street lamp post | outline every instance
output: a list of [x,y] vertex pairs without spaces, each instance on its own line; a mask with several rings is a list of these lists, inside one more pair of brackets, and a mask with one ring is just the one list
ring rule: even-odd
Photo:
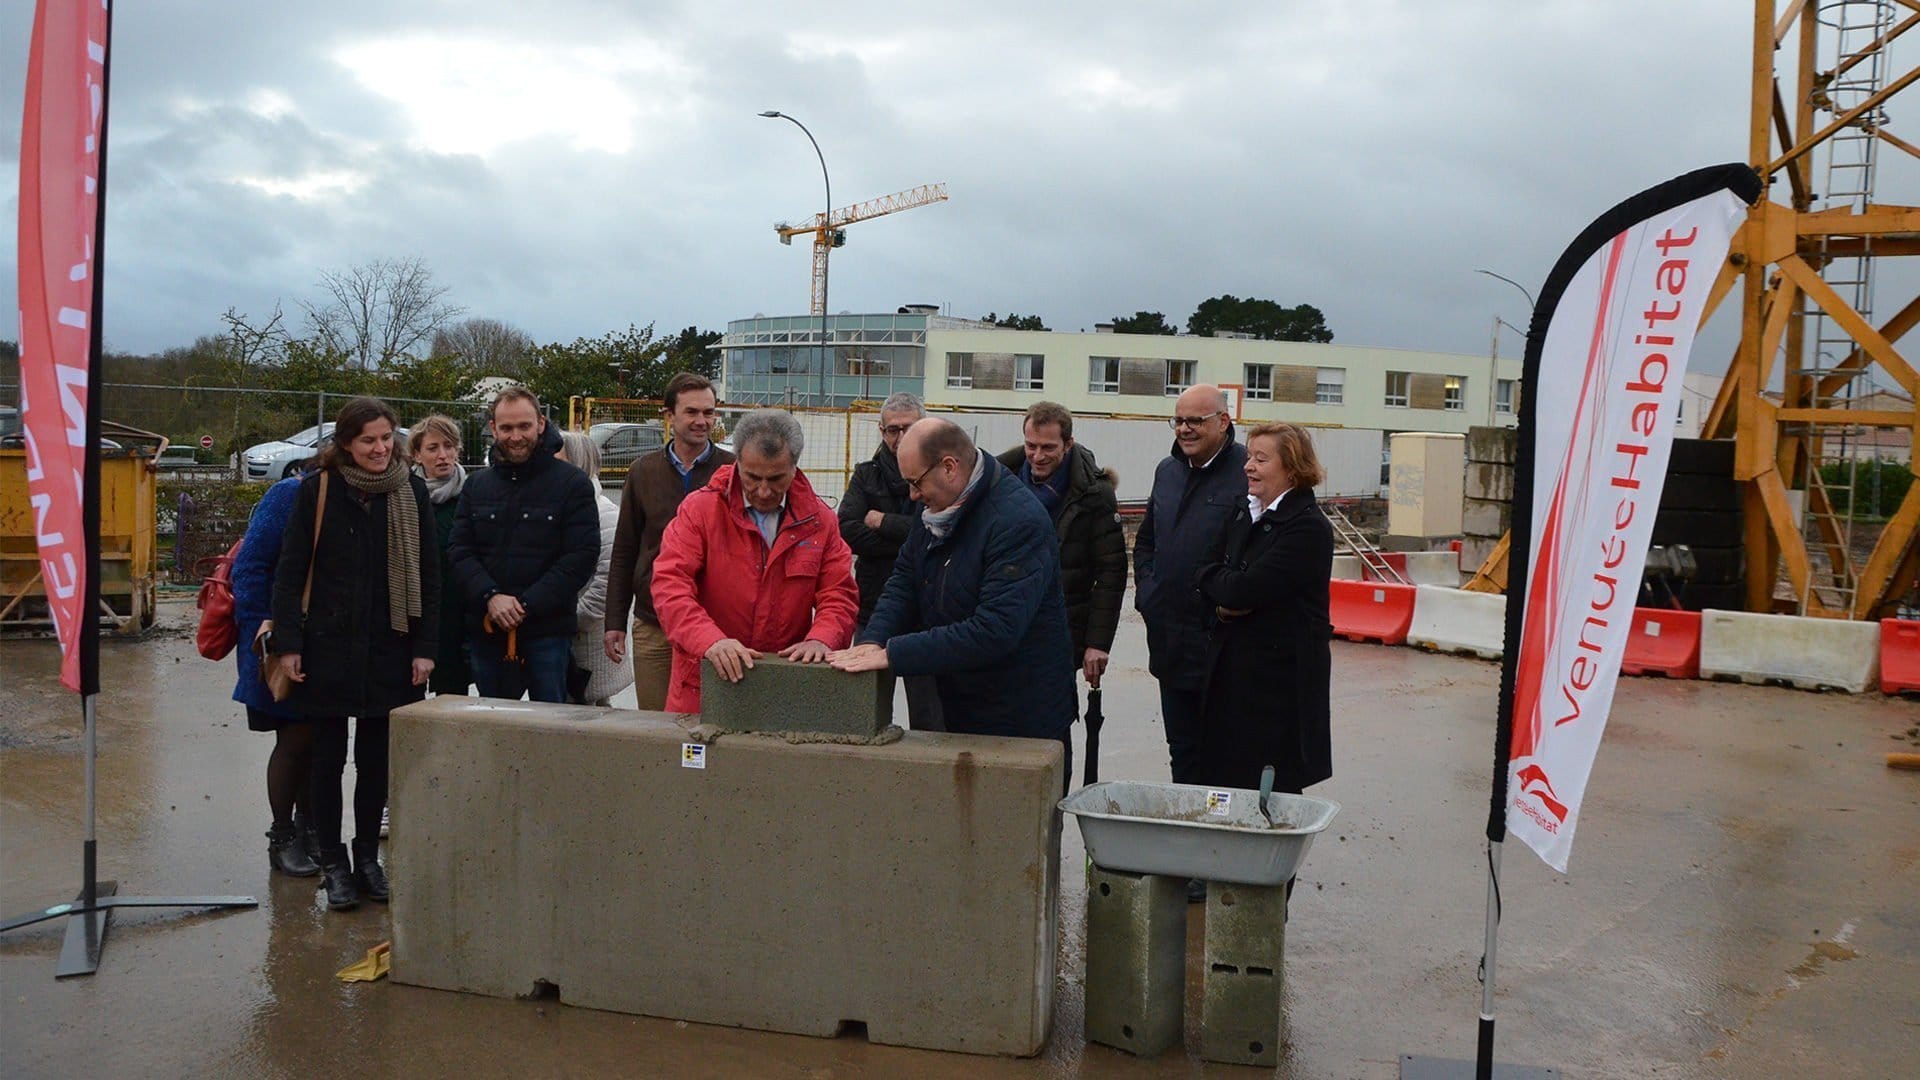
[[[1493,422],[1498,378],[1498,343],[1500,326],[1505,326],[1521,334],[1523,340],[1528,336],[1528,332],[1512,325],[1496,315],[1492,318],[1491,373],[1489,389],[1489,422]],[[1533,294],[1518,282],[1494,271],[1486,269],[1475,269],[1476,273],[1505,282],[1520,292],[1528,303],[1530,325],[1536,304]]]
[[822,234],[815,242],[824,242],[821,263],[822,298],[819,384],[821,401],[825,405],[827,368],[829,363],[828,332],[829,261],[833,238],[831,222],[832,206],[830,179],[824,157],[817,142],[805,125],[792,116],[776,110],[766,110],[757,114],[764,118],[785,119],[795,124],[807,137],[815,150],[821,166],[826,200],[821,221]]

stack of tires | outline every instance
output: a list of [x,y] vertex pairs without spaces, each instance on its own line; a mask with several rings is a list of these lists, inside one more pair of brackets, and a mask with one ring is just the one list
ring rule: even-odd
[[1655,580],[1652,574],[1643,581],[1642,604],[1668,608],[1676,598],[1684,610],[1744,610],[1744,521],[1741,485],[1734,478],[1734,440],[1675,439],[1669,469],[1651,540],[1652,546],[1687,546],[1697,568],[1689,581]]

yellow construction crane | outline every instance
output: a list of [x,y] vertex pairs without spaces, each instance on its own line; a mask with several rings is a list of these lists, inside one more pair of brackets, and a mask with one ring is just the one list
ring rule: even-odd
[[944,182],[921,186],[834,210],[829,214],[814,214],[809,225],[776,224],[775,229],[782,243],[790,245],[794,236],[813,233],[813,251],[810,313],[815,316],[826,315],[826,288],[829,250],[845,245],[845,225],[933,203],[948,200],[948,194]]

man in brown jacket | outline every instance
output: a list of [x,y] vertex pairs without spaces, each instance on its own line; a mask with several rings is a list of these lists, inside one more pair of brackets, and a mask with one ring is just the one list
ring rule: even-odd
[[718,467],[734,462],[733,454],[710,443],[709,435],[715,421],[717,398],[710,382],[697,374],[682,372],[670,379],[664,392],[665,417],[670,436],[666,446],[637,460],[630,469],[622,491],[618,524],[609,562],[604,641],[605,653],[618,664],[629,648],[628,625],[630,608],[632,616],[631,648],[638,709],[663,710],[671,678],[672,649],[655,613],[651,595],[651,573],[665,529],[687,494],[705,486]]

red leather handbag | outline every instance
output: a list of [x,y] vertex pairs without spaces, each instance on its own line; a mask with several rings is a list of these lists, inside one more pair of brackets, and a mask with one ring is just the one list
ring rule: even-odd
[[212,566],[201,573],[203,578],[197,601],[200,617],[196,638],[197,649],[204,658],[217,661],[226,658],[236,646],[238,633],[231,582],[231,570],[233,562],[240,550],[242,541],[237,541],[225,554],[200,560],[195,569]]

